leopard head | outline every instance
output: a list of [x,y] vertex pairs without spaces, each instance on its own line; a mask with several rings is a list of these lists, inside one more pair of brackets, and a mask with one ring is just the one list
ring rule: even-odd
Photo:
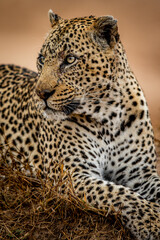
[[114,78],[114,72],[115,50],[119,41],[119,37],[117,25],[117,21],[111,16],[106,16],[97,18],[93,16],[80,18],[76,18],[69,20],[63,19],[49,10],[49,17],[52,27],[41,49],[37,60],[37,64],[39,76],[34,95],[36,105],[44,116],[51,120],[58,119],[64,119],[73,114],[81,114],[96,115],[109,97],[109,93],[112,87],[112,82]]

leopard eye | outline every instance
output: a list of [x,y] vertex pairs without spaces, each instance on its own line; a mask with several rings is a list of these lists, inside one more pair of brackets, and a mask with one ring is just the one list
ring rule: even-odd
[[40,64],[44,64],[45,57],[41,54],[39,54],[38,59]]
[[76,57],[72,55],[68,55],[65,59],[65,64],[73,64],[76,60],[77,58]]
[[37,59],[37,66],[39,70],[41,70],[43,66],[45,61],[45,57],[41,54],[40,53]]

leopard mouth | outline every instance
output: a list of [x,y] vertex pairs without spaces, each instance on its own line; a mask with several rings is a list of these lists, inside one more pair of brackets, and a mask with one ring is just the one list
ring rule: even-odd
[[72,100],[71,102],[65,105],[61,106],[59,110],[56,109],[49,106],[48,105],[47,101],[45,101],[45,106],[43,110],[47,113],[57,114],[58,113],[62,113],[66,115],[70,115],[71,113],[77,109],[80,104],[80,101],[78,100]]

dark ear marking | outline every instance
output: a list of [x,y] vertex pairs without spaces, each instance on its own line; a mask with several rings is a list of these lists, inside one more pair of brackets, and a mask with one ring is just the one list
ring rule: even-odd
[[118,41],[119,39],[118,28],[117,24],[117,20],[115,19],[111,16],[105,16],[97,18],[94,24],[94,39],[99,42],[102,46],[103,47],[107,47],[107,45],[111,47],[109,48],[113,48]]
[[52,27],[56,24],[58,23],[61,18],[61,17],[54,13],[52,13],[54,12],[50,9],[48,13],[49,19],[51,24],[51,28]]

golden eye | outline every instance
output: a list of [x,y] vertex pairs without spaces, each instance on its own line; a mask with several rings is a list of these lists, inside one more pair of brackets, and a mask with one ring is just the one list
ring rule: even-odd
[[40,53],[37,59],[37,67],[39,71],[41,71],[43,67],[45,61],[45,57]]
[[74,56],[68,55],[70,56],[67,56],[65,60],[65,64],[71,64],[75,62],[76,61],[76,57]]

